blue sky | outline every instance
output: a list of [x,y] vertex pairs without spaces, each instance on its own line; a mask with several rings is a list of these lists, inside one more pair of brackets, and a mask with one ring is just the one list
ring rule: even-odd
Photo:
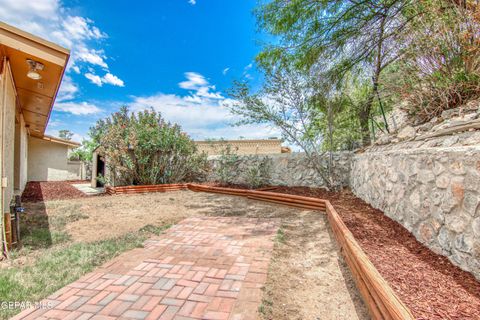
[[264,126],[251,126],[233,127],[229,125],[235,120],[224,106],[230,102],[226,92],[234,79],[249,79],[254,86],[259,84],[261,80],[255,69],[254,58],[261,48],[260,43],[265,40],[257,31],[252,13],[257,0],[172,0],[150,1],[111,1],[77,0],[69,1],[47,0],[0,0],[0,20],[69,48],[73,53],[46,132],[55,135],[62,129],[69,129],[75,133],[74,139],[79,140],[86,136],[89,128],[97,119],[105,117],[123,105],[129,105],[133,111],[151,107],[161,112],[167,120],[179,123],[194,139],[219,138],[264,138],[278,135],[277,130]]

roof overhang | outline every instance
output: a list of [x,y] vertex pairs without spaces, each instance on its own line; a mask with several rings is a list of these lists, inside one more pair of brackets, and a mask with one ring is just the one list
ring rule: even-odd
[[[16,90],[19,105],[27,126],[32,136],[43,137],[53,106],[54,102],[60,86],[70,54],[69,50],[33,35],[1,22],[0,23],[0,57],[5,57],[8,59]],[[43,78],[39,80],[33,80],[27,77],[29,67],[27,63],[28,58],[43,64],[44,68],[40,73]]]
[[70,147],[75,148],[80,147],[81,145],[80,143],[69,140],[67,140],[56,137],[45,135],[42,138],[43,140],[55,143],[66,145]]

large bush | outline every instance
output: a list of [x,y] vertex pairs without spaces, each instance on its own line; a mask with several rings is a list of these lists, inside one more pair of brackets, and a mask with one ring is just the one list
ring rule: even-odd
[[454,2],[449,2],[441,0],[431,0],[419,2],[413,14],[417,16],[410,35],[409,44],[406,48],[400,61],[392,66],[386,85],[386,89],[396,93],[401,100],[406,101],[406,110],[416,123],[421,123],[440,115],[443,110],[454,108],[462,105],[469,101],[480,97],[480,21],[479,16],[480,8],[478,4],[473,7],[459,5]]
[[216,180],[222,185],[227,186],[234,183],[239,174],[239,167],[240,161],[239,157],[236,152],[237,150],[233,148],[230,144],[226,144],[221,150],[220,156],[216,162],[215,170],[216,176]]
[[93,131],[99,145],[98,152],[104,155],[107,161],[107,166],[111,173],[109,177],[115,185],[138,185],[161,184],[197,181],[201,180],[206,176],[208,165],[205,153],[199,154],[193,141],[181,129],[179,125],[166,122],[161,115],[153,110],[147,110],[136,113],[130,113],[127,107],[122,107],[120,111],[113,114],[105,120],[100,120]]

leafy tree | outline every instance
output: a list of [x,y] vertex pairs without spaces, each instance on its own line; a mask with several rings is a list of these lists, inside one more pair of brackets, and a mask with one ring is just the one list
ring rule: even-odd
[[[240,120],[236,124],[256,124],[260,123],[273,125],[280,129],[285,140],[300,147],[304,152],[311,166],[319,175],[328,188],[335,189],[339,187],[338,182],[334,177],[333,162],[330,154],[328,162],[323,161],[328,154],[321,147],[323,141],[333,133],[333,127],[326,131],[322,131],[319,124],[325,122],[332,122],[333,114],[329,88],[310,76],[295,69],[284,68],[276,69],[265,69],[265,81],[262,87],[258,92],[252,93],[247,83],[236,81],[230,93],[235,101],[229,107],[233,114],[240,116]],[[325,118],[328,113],[330,117]]]
[[88,139],[84,139],[81,146],[73,150],[70,154],[69,159],[72,160],[78,160],[87,162],[91,162],[92,160],[92,156],[93,152],[97,146],[97,144],[93,142],[94,141]]
[[127,107],[122,107],[120,111],[113,114],[105,120],[100,120],[91,132],[93,140],[98,142],[98,152],[106,156],[108,168],[113,172],[114,185],[129,185],[138,184],[142,185],[172,183],[188,181],[196,181],[205,177],[208,166],[205,153],[199,154],[193,141],[182,131],[180,126],[165,121],[160,114],[152,110],[147,110],[136,113],[130,113]]
[[73,134],[70,130],[66,130],[66,129],[64,130],[59,130],[59,137],[65,140],[71,140],[73,136]]
[[369,123],[375,99],[380,97],[379,87],[383,71],[402,56],[406,45],[405,36],[411,21],[416,17],[410,10],[413,2],[409,0],[371,0],[359,1],[327,0],[273,0],[258,6],[256,14],[260,28],[277,37],[278,41],[265,47],[264,51],[256,58],[261,65],[279,65],[293,63],[300,68],[319,71],[334,83],[341,83],[347,74],[357,74],[370,82],[370,90],[365,103],[357,105],[356,113],[360,125],[363,143],[368,145],[370,141]]

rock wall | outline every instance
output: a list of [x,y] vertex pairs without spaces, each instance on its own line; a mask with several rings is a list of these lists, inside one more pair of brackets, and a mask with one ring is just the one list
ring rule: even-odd
[[[407,143],[385,147],[375,147],[363,153],[356,154],[353,159],[350,177],[350,187],[355,194],[407,228],[417,239],[435,252],[446,256],[456,265],[480,278],[480,144],[457,143],[450,146],[451,137],[446,137],[444,143],[437,142],[438,147],[413,147]],[[467,141],[473,137],[467,137]]]
[[[454,264],[471,273],[480,281],[480,131],[470,130],[443,135],[416,135],[404,140],[382,145],[377,144],[362,152],[354,153],[337,153],[334,157],[337,178],[341,180],[343,185],[349,186],[356,195],[408,229],[417,239],[435,252],[447,256]],[[269,155],[272,160],[272,170],[271,185],[277,185],[321,187],[325,185],[302,153]],[[253,164],[250,157],[241,157],[236,183],[246,183],[242,172]]]
[[[324,182],[312,167],[303,153],[287,153],[283,154],[276,154],[265,156],[243,156],[239,157],[239,165],[238,174],[234,182],[240,184],[246,184],[246,178],[244,174],[247,168],[251,167],[255,162],[255,157],[267,157],[271,159],[271,175],[270,184],[274,185],[295,186],[299,186],[320,187],[324,186]],[[335,175],[342,183],[345,187],[349,185],[350,164],[353,153],[347,152],[334,153]],[[216,161],[217,157],[211,157],[210,159],[213,163],[213,174],[207,179],[213,181],[218,179],[215,174],[217,163]]]

